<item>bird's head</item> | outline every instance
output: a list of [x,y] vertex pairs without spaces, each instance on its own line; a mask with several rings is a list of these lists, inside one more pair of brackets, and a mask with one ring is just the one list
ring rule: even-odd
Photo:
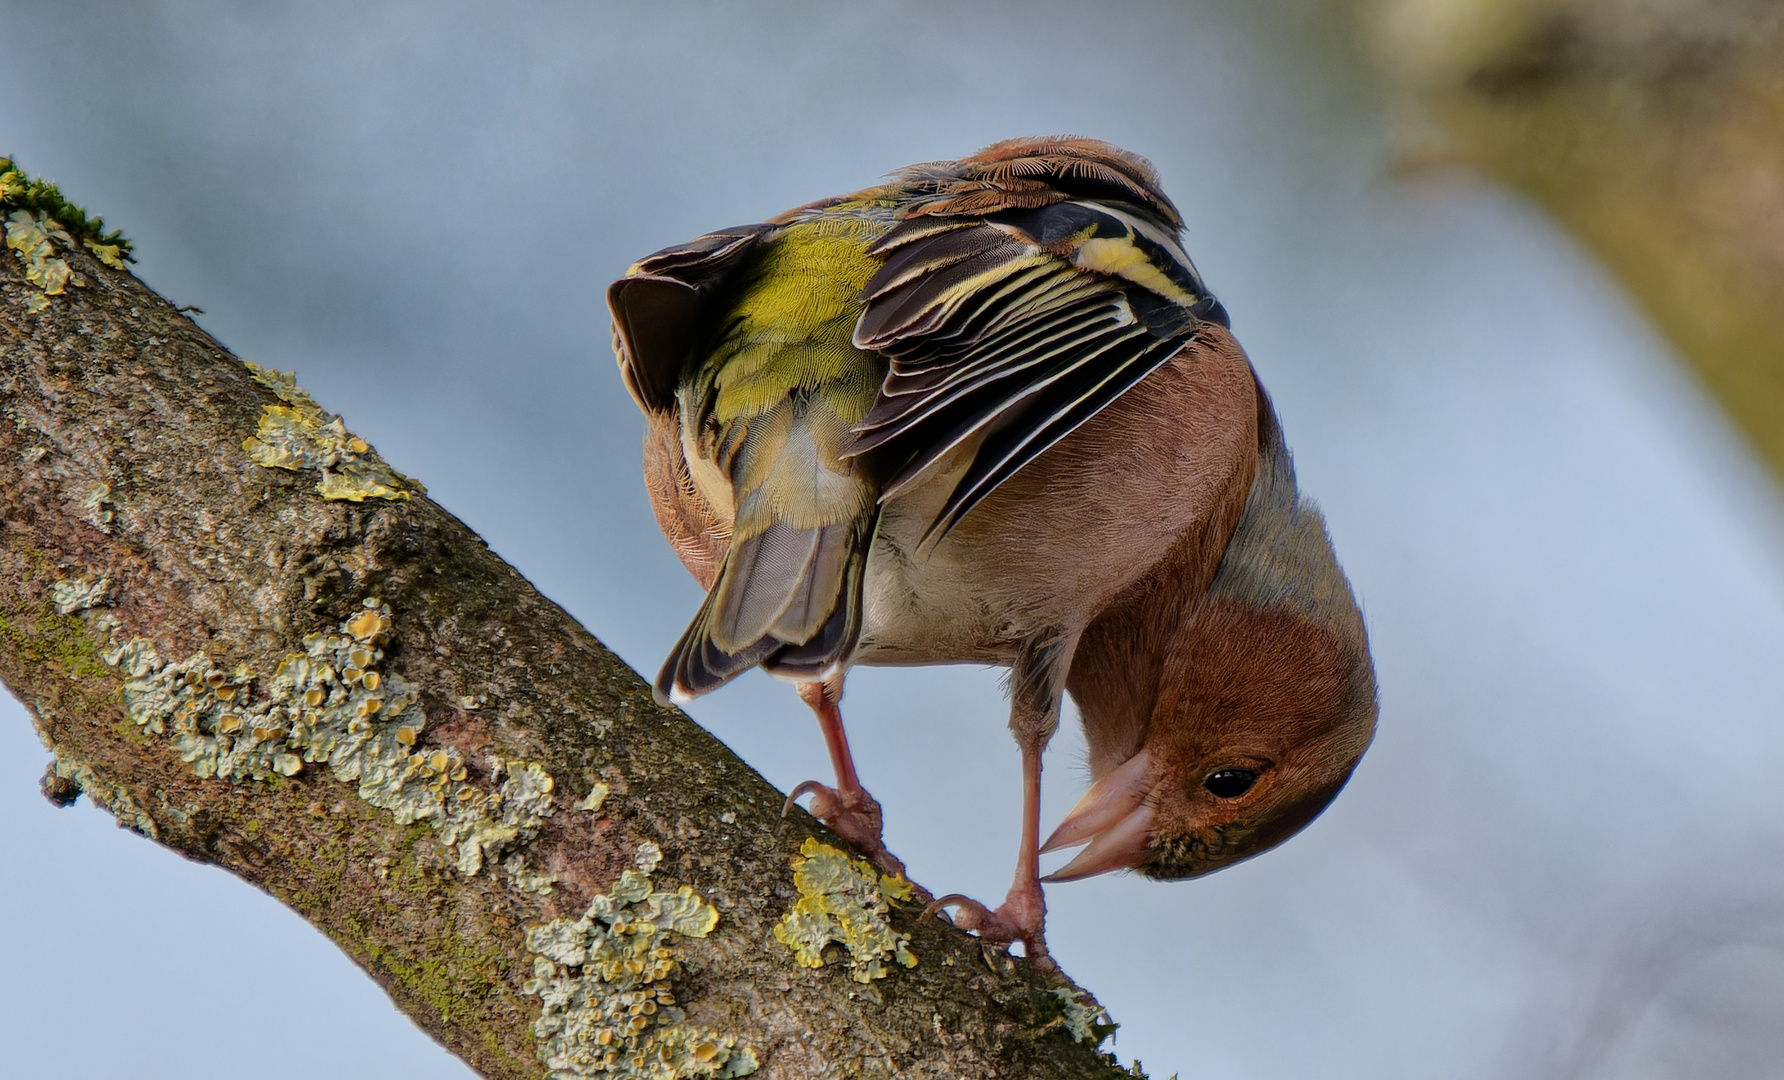
[[1158,695],[1137,752],[1099,778],[1041,849],[1047,851],[1088,843],[1084,850],[1045,881],[1068,881],[1120,869],[1132,869],[1156,879],[1179,879],[1207,874],[1265,851],[1296,833],[1318,816],[1344,786],[1372,736],[1376,711],[1373,679],[1366,651],[1299,612],[1217,600],[1204,607],[1183,629],[1162,669]]

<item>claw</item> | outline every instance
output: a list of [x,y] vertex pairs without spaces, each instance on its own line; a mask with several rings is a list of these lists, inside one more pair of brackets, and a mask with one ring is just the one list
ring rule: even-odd
[[783,807],[782,818],[786,817],[798,799],[808,794],[812,795],[809,813],[823,822],[841,838],[865,853],[883,873],[908,877],[903,863],[885,847],[882,835],[882,813],[879,803],[864,789],[840,790],[816,781],[806,781],[792,789]]
[[815,795],[809,811],[813,816],[823,820],[835,815],[837,809],[840,805],[836,797],[835,790],[817,781],[806,781],[793,788],[784,803],[780,818],[785,819],[800,798],[807,794]]
[[1042,972],[1058,971],[1057,966],[1051,959],[1044,938],[1045,903],[1037,884],[1032,890],[1018,885],[1012,888],[1003,905],[994,909],[961,894],[952,894],[936,899],[926,906],[923,915],[942,917],[947,908],[957,909],[948,919],[956,926],[974,933],[984,941],[996,945],[1007,945],[1016,941],[1023,942],[1026,956]]

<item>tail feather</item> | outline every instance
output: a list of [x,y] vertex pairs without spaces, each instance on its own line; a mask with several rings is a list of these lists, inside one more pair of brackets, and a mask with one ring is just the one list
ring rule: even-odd
[[865,550],[858,551],[860,526],[850,520],[822,527],[807,573],[785,609],[768,632],[787,644],[801,644],[819,635],[838,607],[842,604],[851,563],[859,556],[865,557]]
[[710,634],[719,647],[732,653],[772,633],[792,608],[801,607],[802,594],[812,590],[812,572],[825,538],[825,529],[801,529],[776,520],[754,535],[736,537],[714,586]]
[[799,679],[825,678],[837,665],[845,663],[859,642],[863,613],[863,588],[866,563],[878,522],[876,514],[852,546],[836,604],[819,631],[802,644],[789,645],[762,663],[766,670],[780,677]]
[[714,690],[773,655],[784,644],[772,638],[764,638],[734,652],[728,652],[715,645],[709,630],[713,612],[715,591],[707,599],[664,663],[653,687],[653,695],[659,704],[681,703]]
[[717,595],[710,633],[720,648],[734,651],[768,635],[786,644],[802,644],[819,632],[832,613],[862,531],[857,522],[845,521],[806,530],[776,522],[759,534],[736,542],[712,591]]
[[779,523],[731,548],[706,601],[664,664],[654,687],[659,702],[682,701],[707,693],[754,666],[762,665],[775,674],[795,678],[817,677],[848,659],[860,637],[865,566],[878,520],[877,511],[862,521],[847,521],[804,531]]

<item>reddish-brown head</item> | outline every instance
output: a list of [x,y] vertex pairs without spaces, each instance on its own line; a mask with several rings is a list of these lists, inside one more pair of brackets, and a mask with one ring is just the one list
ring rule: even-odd
[[1342,789],[1371,738],[1374,723],[1373,688],[1354,686],[1355,663],[1333,634],[1289,609],[1260,610],[1230,601],[1214,601],[1191,622],[1167,664],[1159,697],[1139,753],[1097,783],[1047,844],[1050,849],[1092,839],[1090,847],[1048,880],[1068,880],[1125,867],[1162,880],[1200,876],[1265,851],[1296,833],[1314,819]]

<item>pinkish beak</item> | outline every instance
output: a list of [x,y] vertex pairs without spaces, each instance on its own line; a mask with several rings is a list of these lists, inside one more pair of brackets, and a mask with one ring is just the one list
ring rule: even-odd
[[1047,852],[1088,842],[1088,846],[1063,867],[1042,879],[1048,883],[1075,880],[1119,869],[1133,869],[1143,861],[1151,835],[1154,816],[1145,799],[1155,782],[1152,759],[1144,750],[1093,785],[1039,850]]

